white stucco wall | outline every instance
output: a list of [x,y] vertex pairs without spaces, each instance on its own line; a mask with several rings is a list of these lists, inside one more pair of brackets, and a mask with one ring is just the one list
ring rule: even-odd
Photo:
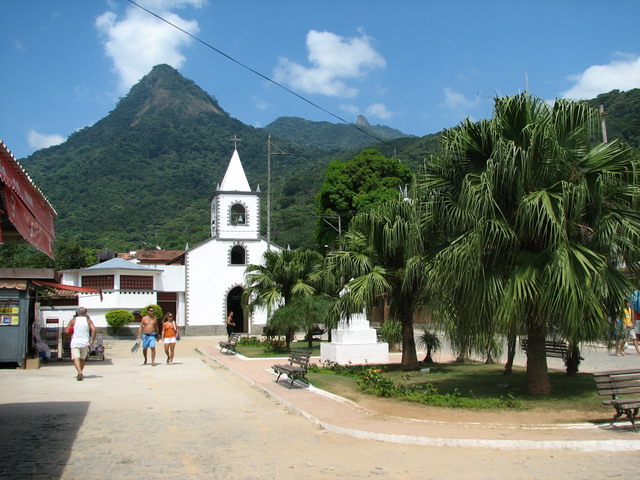
[[[229,251],[235,244],[240,243],[246,248],[246,262],[257,264],[262,263],[262,256],[267,249],[267,244],[265,240],[253,241],[245,240],[240,242],[223,240],[211,239],[188,251],[186,255],[186,263],[188,279],[187,290],[187,320],[189,326],[224,325],[226,318],[226,309],[227,295],[233,288],[238,286],[245,287],[244,278],[246,265],[231,265]],[[265,311],[258,311],[249,320],[249,332],[252,325],[265,325],[267,320]],[[278,249],[272,245],[272,250]]]

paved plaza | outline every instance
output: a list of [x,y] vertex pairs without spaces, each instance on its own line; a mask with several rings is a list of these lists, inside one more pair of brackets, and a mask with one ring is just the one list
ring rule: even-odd
[[[428,420],[376,414],[351,403],[310,389],[288,388],[274,382],[275,377],[267,370],[274,360],[249,360],[219,354],[216,337],[190,337],[178,343],[175,365],[142,366],[142,355],[131,356],[129,340],[106,341],[107,360],[88,362],[84,382],[75,381],[72,363],[55,361],[34,370],[0,370],[0,442],[3,454],[0,466],[0,478],[15,479],[165,479],[282,479],[380,478],[566,479],[637,478],[640,467],[640,436],[624,423],[615,429],[606,424],[559,425],[519,425],[497,422],[477,424],[465,423],[464,418]],[[640,356],[613,357],[604,351],[586,352],[583,371],[640,365]]]

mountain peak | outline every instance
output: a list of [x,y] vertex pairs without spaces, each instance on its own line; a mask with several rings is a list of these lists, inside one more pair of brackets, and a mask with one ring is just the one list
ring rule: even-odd
[[356,125],[359,126],[369,127],[371,125],[370,124],[366,118],[362,114],[358,115],[356,121]]
[[193,82],[187,79],[171,66],[164,64],[154,66],[150,73],[143,77],[133,88],[122,103],[132,103],[131,107],[136,111],[131,122],[131,126],[137,125],[145,115],[151,113],[156,114],[160,113],[167,114],[180,118],[197,116],[204,113],[210,113],[227,116],[226,112],[220,108],[215,98],[211,97]]

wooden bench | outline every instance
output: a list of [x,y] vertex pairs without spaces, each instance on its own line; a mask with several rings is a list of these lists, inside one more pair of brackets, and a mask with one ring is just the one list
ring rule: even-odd
[[232,353],[237,354],[236,347],[237,343],[241,336],[241,334],[237,333],[232,333],[227,341],[220,341],[219,343],[220,351],[222,354],[225,349],[227,354]]
[[[610,399],[601,402],[605,405],[610,405],[614,408],[616,413],[613,417],[612,424],[622,415],[626,415],[630,421],[635,431],[638,432],[635,422],[640,406],[640,388],[640,368],[622,370],[597,372],[593,373],[599,395],[610,396]],[[635,394],[635,397],[628,397]]]
[[288,360],[289,364],[277,364],[272,366],[272,369],[278,374],[278,378],[276,379],[276,383],[278,382],[282,374],[285,374],[291,381],[289,388],[292,387],[296,379],[304,380],[307,384],[306,375],[308,366],[311,355],[311,351],[301,350],[292,350]]
[[[568,346],[567,342],[556,340],[545,340],[545,346],[546,356],[549,357],[562,358],[566,362],[568,354]],[[526,354],[528,345],[528,341],[527,337],[521,337],[520,344],[522,349]]]

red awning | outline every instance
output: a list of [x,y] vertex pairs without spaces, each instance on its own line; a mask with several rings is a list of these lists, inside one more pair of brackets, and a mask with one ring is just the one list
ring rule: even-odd
[[61,290],[66,290],[85,293],[98,293],[101,292],[97,289],[88,287],[84,287],[68,285],[50,282],[39,280],[33,280],[33,283],[37,285],[42,286],[53,288]]
[[39,280],[33,280],[32,282],[37,285],[46,287],[51,288],[56,290],[69,291],[83,293],[96,293],[100,295],[100,299],[102,302],[103,297],[101,289],[97,289],[93,288],[76,286],[67,285]]
[[22,238],[49,256],[53,258],[53,241],[55,236],[54,223],[54,218],[57,214],[39,189],[35,186],[26,172],[13,156],[4,143],[0,141],[0,180],[5,186],[3,190],[6,205],[5,206],[7,216]]

